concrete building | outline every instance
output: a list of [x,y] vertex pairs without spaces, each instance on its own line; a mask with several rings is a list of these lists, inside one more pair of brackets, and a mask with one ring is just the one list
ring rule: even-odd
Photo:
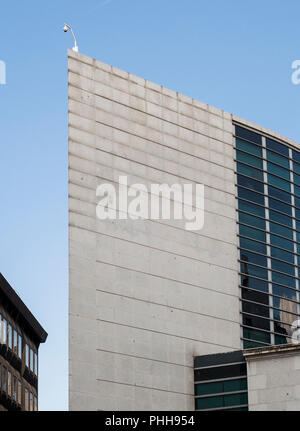
[[[299,314],[298,255],[298,176],[299,146],[294,142],[268,130],[213,107],[70,50],[68,63],[69,75],[69,291],[70,410],[193,410],[195,406],[194,358],[290,342],[292,335],[291,325]],[[128,178],[128,187],[141,184],[149,190],[152,184],[204,185],[205,200],[204,225],[201,230],[186,230],[184,219],[122,219],[120,207],[115,219],[100,220],[96,214],[100,198],[97,191],[100,184],[111,184],[120,198],[119,177]],[[226,407],[245,408],[245,404],[240,402]],[[176,199],[171,195],[169,203],[175,207]]]
[[4,275],[0,274],[0,411],[34,411],[38,410],[38,351],[40,343],[46,342],[47,334],[3,276]]
[[300,345],[280,345],[278,346],[269,346],[262,348],[247,350],[244,354],[247,364],[248,393],[249,403],[249,410],[254,411],[300,411]]

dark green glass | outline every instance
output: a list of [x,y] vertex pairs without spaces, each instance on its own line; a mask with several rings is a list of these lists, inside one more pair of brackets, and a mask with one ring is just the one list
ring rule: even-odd
[[253,155],[260,157],[262,157],[262,148],[254,144],[242,140],[237,138],[236,141],[236,145],[237,149],[242,150]]
[[263,171],[257,169],[251,166],[249,166],[239,162],[237,162],[237,172],[238,174],[242,174],[247,176],[258,180],[263,181]]

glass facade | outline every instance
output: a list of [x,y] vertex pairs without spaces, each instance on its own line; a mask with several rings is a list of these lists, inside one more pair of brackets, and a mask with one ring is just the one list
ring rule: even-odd
[[205,410],[248,411],[247,370],[245,361],[241,352],[234,352],[227,354],[221,354],[204,356],[195,358],[194,372],[195,388],[195,410]]
[[291,343],[292,325],[299,315],[299,279],[298,266],[300,259],[300,153],[284,144],[249,130],[236,126],[236,156],[238,215],[239,255],[240,272],[242,340],[244,348],[259,347],[265,345]]

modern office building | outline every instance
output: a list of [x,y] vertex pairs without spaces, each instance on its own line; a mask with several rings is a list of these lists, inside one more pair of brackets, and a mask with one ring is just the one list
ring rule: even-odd
[[[299,349],[291,344],[299,313],[300,199],[300,145],[276,133],[203,103],[75,52],[69,51],[69,254],[70,410],[195,410],[223,409],[240,410],[279,407],[289,408],[299,402],[298,387],[286,398],[276,364],[292,363],[297,377]],[[173,218],[126,219],[127,209],[119,205],[116,218],[99,219],[98,212],[100,199],[98,186],[110,184],[120,204],[124,192],[140,185],[149,191],[152,184],[204,185],[204,226],[198,230],[187,230],[184,220]],[[279,377],[273,381],[267,375],[270,363]],[[108,198],[106,210],[114,205],[114,199]],[[127,185],[120,187],[120,178],[127,177]],[[177,202],[174,194],[169,196],[171,206]],[[261,363],[261,375],[255,373]],[[270,402],[265,402],[266,392]]]
[[34,411],[38,410],[38,351],[40,343],[45,343],[47,334],[4,277],[0,273],[0,411]]

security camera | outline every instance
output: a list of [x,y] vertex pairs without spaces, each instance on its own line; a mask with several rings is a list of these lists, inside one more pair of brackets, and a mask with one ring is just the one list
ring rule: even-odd
[[78,47],[75,35],[74,34],[73,30],[71,26],[65,23],[63,29],[64,32],[68,32],[69,29],[71,33],[74,41],[74,47],[72,48],[74,52],[78,52]]

